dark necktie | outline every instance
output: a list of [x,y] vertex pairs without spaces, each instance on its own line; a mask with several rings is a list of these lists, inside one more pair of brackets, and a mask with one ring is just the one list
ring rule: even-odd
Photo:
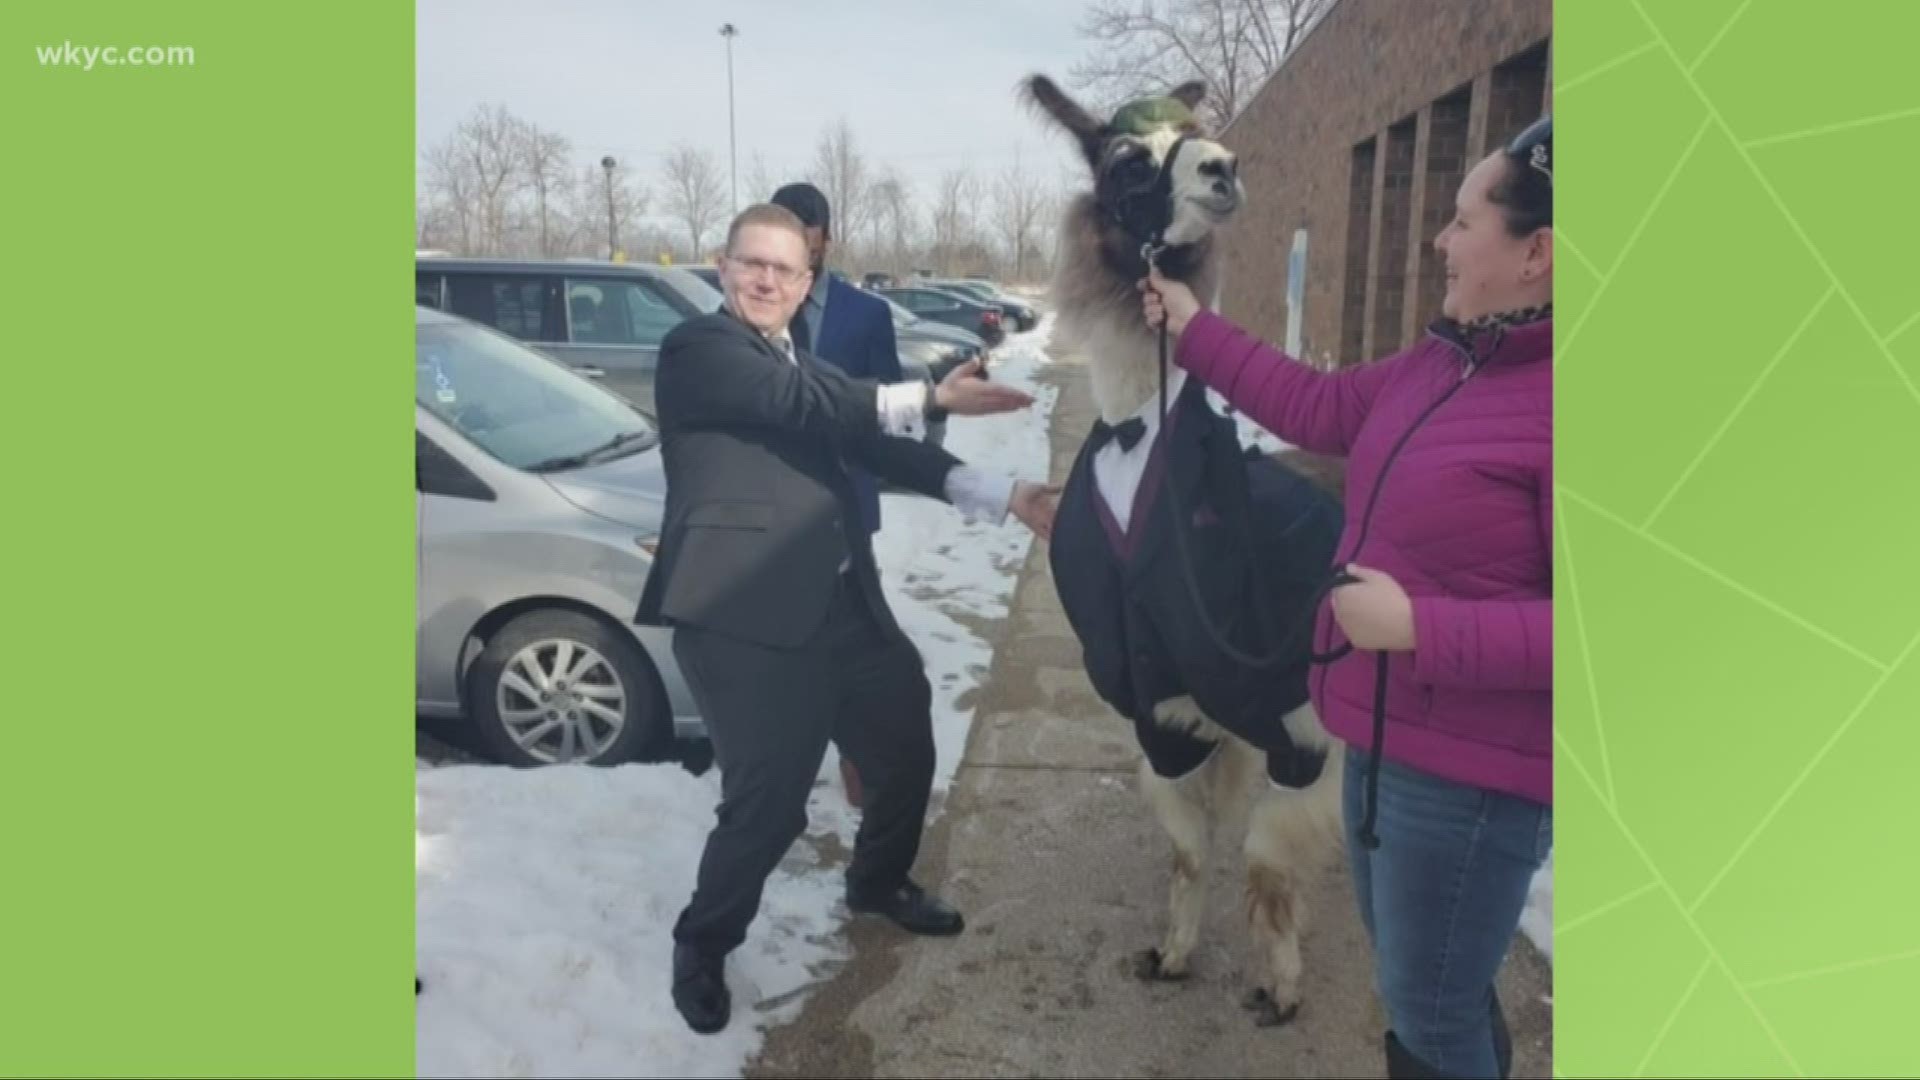
[[1097,420],[1093,427],[1091,438],[1094,450],[1098,450],[1102,445],[1116,436],[1124,449],[1130,451],[1145,434],[1145,423],[1140,417],[1134,417],[1115,425],[1109,425],[1103,420]]

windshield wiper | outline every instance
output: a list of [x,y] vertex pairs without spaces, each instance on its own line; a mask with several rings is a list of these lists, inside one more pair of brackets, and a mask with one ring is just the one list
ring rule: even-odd
[[530,471],[543,472],[579,467],[612,455],[616,451],[634,443],[644,442],[648,445],[635,448],[644,449],[652,445],[653,432],[646,429],[636,429],[618,434],[606,442],[582,452],[554,457],[538,462],[527,467]]

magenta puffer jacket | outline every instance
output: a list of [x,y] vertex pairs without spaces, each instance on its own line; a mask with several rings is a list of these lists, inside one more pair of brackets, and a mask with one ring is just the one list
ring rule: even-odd
[[[1302,450],[1347,457],[1346,519],[1339,560],[1391,574],[1413,600],[1416,646],[1412,653],[1389,653],[1383,757],[1441,777],[1552,804],[1552,321],[1550,315],[1469,335],[1438,323],[1413,346],[1391,357],[1330,372],[1313,368],[1256,339],[1213,311],[1194,315],[1178,339],[1176,361],[1263,428]],[[1372,748],[1377,655],[1358,648],[1313,672],[1313,699],[1327,730],[1351,746]],[[1346,643],[1325,601],[1314,621],[1316,653]]]

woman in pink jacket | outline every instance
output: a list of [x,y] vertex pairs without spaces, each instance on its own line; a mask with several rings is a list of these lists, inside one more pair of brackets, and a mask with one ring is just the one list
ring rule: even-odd
[[1298,448],[1347,458],[1346,518],[1340,561],[1358,581],[1333,590],[1315,622],[1315,651],[1353,648],[1313,674],[1313,699],[1327,728],[1347,745],[1346,818],[1358,904],[1375,949],[1376,979],[1389,1016],[1384,1045],[1391,1077],[1506,1076],[1511,1050],[1493,983],[1516,933],[1532,877],[1550,851],[1552,815],[1552,143],[1549,117],[1476,165],[1459,188],[1453,218],[1433,241],[1447,268],[1443,315],[1414,346],[1384,359],[1324,373],[1284,354],[1200,306],[1190,290],[1155,273],[1143,285],[1148,323],[1167,326],[1175,362],[1262,426]]

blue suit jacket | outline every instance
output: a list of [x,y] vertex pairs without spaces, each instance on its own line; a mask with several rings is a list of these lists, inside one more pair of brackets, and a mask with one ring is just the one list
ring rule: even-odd
[[[834,364],[850,376],[896,383],[904,378],[899,361],[891,309],[885,301],[850,284],[837,275],[830,274],[824,325],[817,328],[814,357]],[[871,534],[880,528],[880,507],[877,482],[867,471],[850,466],[865,522]]]

